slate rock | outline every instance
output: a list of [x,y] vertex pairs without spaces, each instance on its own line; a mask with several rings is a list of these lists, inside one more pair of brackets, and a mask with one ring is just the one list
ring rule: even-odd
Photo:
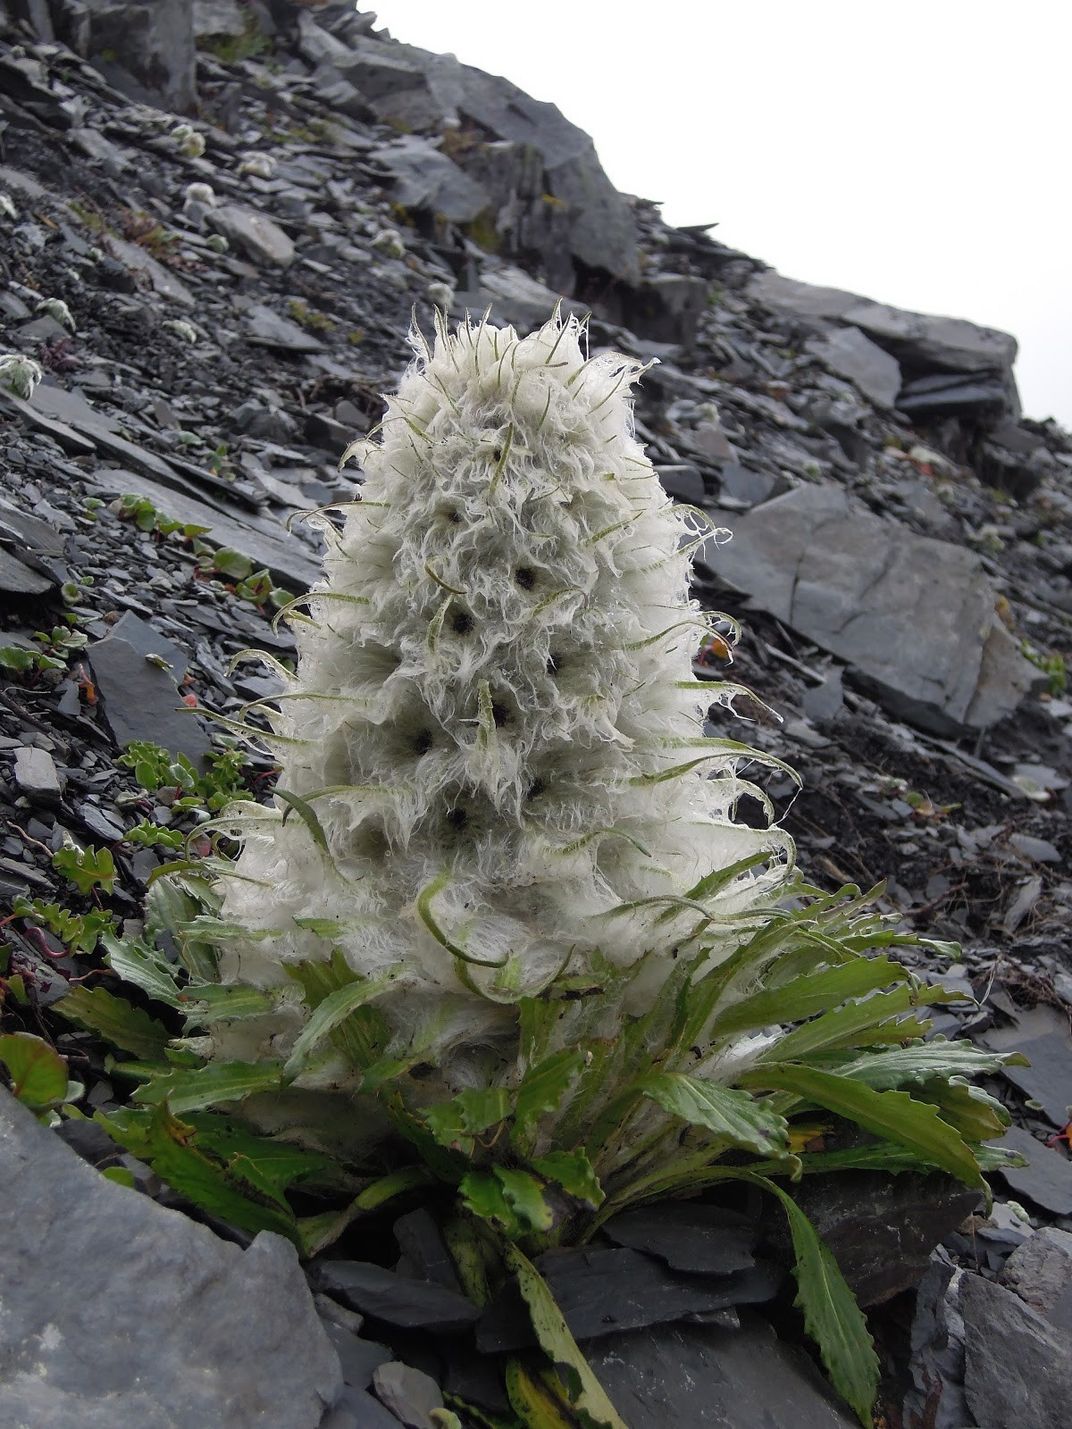
[[262,1232],[245,1251],[179,1212],[165,1209],[143,1194],[107,1181],[4,1091],[0,1091],[0,1198],[8,1211],[0,1278],[0,1296],[4,1304],[4,1354],[0,1374],[0,1422],[9,1425],[47,1425],[52,1429],[113,1429],[120,1424],[155,1429],[210,1425],[217,1429],[251,1429],[264,1424],[286,1424],[289,1429],[314,1429],[342,1389],[340,1364],[319,1322],[294,1249],[281,1237]]
[[299,353],[311,353],[323,351],[325,346],[316,336],[295,322],[276,313],[264,304],[253,304],[243,316],[242,327],[247,341],[274,349]]
[[28,798],[32,804],[57,806],[61,798],[67,777],[58,770],[50,753],[44,749],[33,746],[22,746],[15,750],[13,775],[17,791]]
[[[933,1249],[979,1205],[979,1193],[944,1175],[907,1173],[895,1176],[856,1171],[832,1177],[807,1179],[795,1190],[794,1197],[830,1249],[862,1307],[876,1305],[917,1284],[926,1272]],[[789,1250],[784,1218],[770,1218],[776,1244]]]
[[353,1333],[337,1323],[325,1320],[324,1325],[327,1334],[338,1355],[344,1382],[354,1389],[367,1389],[372,1382],[374,1371],[393,1358],[393,1351],[383,1345]]
[[113,86],[138,103],[154,104],[179,113],[191,113],[196,101],[195,57],[192,0],[168,0],[168,4],[149,4],[142,0],[92,0],[88,3],[51,6],[58,37],[99,69]]
[[[780,1271],[765,1263],[724,1275],[692,1275],[674,1271],[653,1258],[630,1248],[548,1252],[537,1259],[537,1266],[546,1279],[574,1337],[581,1342],[616,1332],[679,1320],[738,1305],[764,1302],[774,1296],[783,1278]],[[492,1300],[477,1326],[477,1347],[487,1353],[517,1349],[535,1343],[529,1318],[517,1289],[511,1284]]]
[[338,1402],[329,1413],[317,1429],[399,1429],[400,1421],[369,1392],[347,1386]]
[[1026,1198],[1055,1215],[1072,1216],[1072,1161],[1055,1148],[1050,1148],[1023,1129],[1013,1125],[1006,1132],[1001,1144],[1008,1149],[1019,1152],[1028,1159],[1028,1166],[1003,1168],[1000,1173],[1017,1198]]
[[629,288],[623,306],[623,323],[634,333],[643,338],[691,348],[695,342],[700,320],[707,309],[710,286],[704,278],[673,273],[656,274]]
[[0,591],[17,596],[40,596],[53,589],[56,583],[52,578],[28,566],[4,549],[0,547]]
[[394,181],[393,199],[405,208],[422,209],[441,216],[449,222],[463,224],[471,222],[491,206],[491,196],[483,185],[467,174],[429,140],[413,135],[407,135],[375,151],[375,157],[389,172]]
[[1072,1341],[1009,1290],[978,1275],[964,1273],[959,1282],[957,1302],[963,1321],[965,1352],[964,1381],[966,1403],[980,1429],[1065,1429],[1068,1423],[1068,1387],[1072,1374]]
[[834,331],[824,338],[808,341],[807,347],[830,371],[849,380],[875,405],[884,409],[892,409],[902,385],[902,376],[899,364],[892,356],[872,341],[857,327],[850,326]]
[[103,705],[104,718],[121,749],[138,740],[150,741],[176,753],[185,753],[196,766],[211,752],[211,741],[193,712],[184,708],[172,674],[152,662],[139,647],[114,633],[89,645],[86,652]]
[[1003,1268],[1000,1279],[1005,1286],[1014,1291],[1030,1306],[1059,1329],[1072,1332],[1072,1232],[1054,1227],[1043,1227],[1030,1236],[1010,1255]]
[[1010,374],[961,373],[922,376],[905,383],[897,399],[897,410],[911,417],[930,420],[945,416],[956,416],[992,420],[1005,415],[1018,416],[1020,409],[1019,398]]
[[[477,321],[490,303],[493,321],[513,325],[519,330],[538,327],[548,320],[560,299],[558,294],[517,267],[504,265],[496,268],[486,267],[481,276],[479,292],[474,295],[460,293],[456,295],[455,308],[467,308]],[[562,303],[563,313],[582,314],[582,307],[567,300]]]
[[397,1361],[392,1361],[378,1367],[373,1376],[373,1386],[377,1397],[407,1429],[437,1429],[431,1416],[432,1411],[443,1408],[442,1393],[437,1383],[427,1374]]
[[805,1353],[778,1340],[771,1326],[756,1315],[744,1313],[739,1330],[705,1326],[667,1325],[606,1336],[585,1348],[588,1360],[622,1419],[632,1429],[664,1429],[675,1425],[687,1429],[848,1429],[859,1422],[839,1403]]
[[419,1208],[401,1217],[394,1223],[393,1232],[402,1254],[397,1270],[418,1279],[436,1283],[455,1293],[462,1294],[462,1288],[452,1259],[437,1223],[427,1210]]
[[260,212],[233,204],[224,204],[209,211],[207,219],[210,226],[251,259],[285,268],[295,259],[295,248],[293,242],[276,223]]
[[[1025,1096],[1038,1102],[1045,1116],[1058,1128],[1064,1127],[1072,1113],[1072,1042],[1065,1017],[1052,1009],[1042,1008],[1024,1016],[1010,1027],[990,1029],[982,1038],[988,1047],[1003,1051],[1019,1051],[1027,1058],[1029,1065],[1007,1065],[1002,1070],[1003,1076],[1021,1090]],[[1032,879],[1025,887],[1029,895],[1033,891],[1036,880]]]
[[661,465],[656,468],[660,483],[667,494],[676,500],[691,505],[701,505],[706,499],[706,487],[702,476],[696,467],[686,464],[678,465]]
[[1004,679],[984,670],[984,648],[998,622],[994,613],[995,594],[976,555],[962,547],[916,535],[896,522],[877,516],[838,488],[805,485],[767,502],[737,520],[732,541],[715,547],[709,540],[701,549],[701,558],[716,577],[747,593],[755,603],[855,669],[874,686],[888,711],[939,734],[986,726],[1000,713],[1011,714],[1034,679],[1034,670],[1022,656],[1005,668]]
[[856,326],[916,370],[939,368],[959,373],[1011,369],[1017,354],[1017,340],[1009,334],[961,319],[918,314],[868,300],[840,314],[845,322]]
[[479,1318],[480,1310],[464,1296],[431,1282],[412,1279],[371,1263],[345,1260],[326,1260],[317,1265],[314,1273],[317,1287],[358,1311],[402,1328],[422,1328],[448,1333],[465,1329]]
[[699,1274],[727,1274],[750,1267],[756,1262],[753,1252],[759,1234],[757,1222],[741,1214],[715,1206],[669,1202],[654,1208],[641,1208],[620,1213],[603,1225],[602,1232],[616,1244],[644,1252],[661,1260],[672,1269]]

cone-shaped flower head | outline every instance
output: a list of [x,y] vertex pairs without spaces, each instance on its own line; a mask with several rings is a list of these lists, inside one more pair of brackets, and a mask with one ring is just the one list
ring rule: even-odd
[[[658,917],[668,904],[622,905],[689,894],[722,917],[769,899],[793,855],[786,835],[734,823],[735,802],[753,787],[740,780],[741,745],[703,738],[701,722],[712,688],[693,680],[690,661],[704,623],[688,599],[687,578],[698,515],[670,503],[632,432],[629,389],[644,368],[613,352],[586,357],[583,325],[556,317],[527,338],[483,324],[439,331],[432,350],[415,334],[416,359],[387,407],[379,443],[363,444],[364,485],[339,534],[329,527],[324,583],[308,599],[309,621],[297,623],[298,672],[272,721],[280,740],[284,813],[258,810],[245,829],[235,878],[227,880],[222,917],[262,935],[230,944],[222,975],[266,985],[285,983],[281,965],[341,954],[356,973],[397,979],[377,1005],[400,1034],[435,1023],[439,1051],[458,1062],[512,1030],[517,997],[538,992],[556,978],[645,962],[631,995],[642,1000],[671,970],[682,921]],[[232,1025],[229,1055],[277,1054],[298,1024],[280,1016]],[[711,898],[699,881],[743,862]]]

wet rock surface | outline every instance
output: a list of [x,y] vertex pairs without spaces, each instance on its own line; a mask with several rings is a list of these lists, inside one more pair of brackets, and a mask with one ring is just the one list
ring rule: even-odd
[[[958,963],[908,950],[916,972],[966,994],[935,1013],[935,1032],[1028,1049],[1034,1063],[989,1084],[1017,1118],[1010,1140],[1031,1162],[994,1177],[994,1215],[900,1179],[810,1205],[866,1299],[889,1366],[884,1405],[942,1429],[1030,1420],[1057,1410],[1005,1365],[994,1325],[1033,1375],[1063,1375],[1068,1308],[1057,1284],[1072,1216],[1068,1123],[1072,998],[1072,763],[1065,661],[1072,651],[1072,440],[1053,423],[1021,414],[1010,337],[959,319],[905,313],[859,295],[797,283],[694,229],[670,229],[652,204],[614,192],[582,131],[506,82],[393,40],[349,5],[0,3],[0,194],[0,347],[40,362],[44,380],[28,401],[0,388],[0,897],[70,900],[51,857],[69,841],[111,851],[117,880],[99,905],[133,927],[150,877],[176,848],[129,836],[147,824],[181,842],[192,825],[176,775],[150,789],[122,753],[129,740],[151,739],[201,772],[226,753],[227,724],[284,683],[242,657],[251,646],[287,664],[294,646],[276,611],[318,578],[322,535],[299,513],[354,498],[361,468],[336,469],[345,444],[373,427],[403,365],[410,310],[429,328],[435,303],[532,327],[555,305],[592,313],[591,343],[658,360],[639,387],[636,424],[669,494],[736,534],[703,550],[694,593],[706,608],[745,614],[743,642],[707,641],[696,670],[749,685],[763,703],[737,700],[746,727],[713,704],[708,731],[746,739],[800,769],[803,793],[777,774],[768,783],[809,878],[825,887],[887,880],[881,906],[914,930],[963,943]],[[845,1423],[796,1345],[803,1336],[774,1277],[742,1294],[764,1226],[722,1205],[692,1205],[616,1218],[591,1254],[644,1269],[645,1279],[606,1302],[609,1271],[588,1281],[598,1330],[588,1347],[628,1423]],[[472,1346],[478,1309],[462,1296],[441,1245],[418,1218],[346,1249],[358,1272],[326,1257],[313,1279],[333,1307],[319,1348],[280,1344],[273,1375],[315,1370],[308,1420],[331,1429],[416,1422],[435,1408],[425,1376],[494,1414],[506,1413],[498,1380]],[[6,977],[20,977],[35,1020],[87,970],[86,955],[26,918],[5,924]],[[265,1310],[243,1330],[272,1340],[274,1285],[296,1294],[286,1255],[228,1245],[183,1219]],[[12,1415],[112,1428],[88,1397],[106,1360],[98,1331],[65,1344],[86,1374],[74,1405],[14,1398]],[[58,1042],[87,1088],[86,1113],[127,1095],[84,1034],[62,1031]],[[64,1130],[93,1165],[120,1165],[115,1149],[68,1122]],[[267,796],[274,766],[258,756],[240,772],[237,793]],[[140,1171],[141,1194],[99,1183],[149,1214],[161,1188]],[[45,1392],[0,1370],[0,1396]],[[634,1330],[601,1319],[631,1296]],[[73,1254],[52,1276],[70,1294]],[[56,1209],[56,1245],[75,1232]],[[40,305],[66,302],[70,324]]]

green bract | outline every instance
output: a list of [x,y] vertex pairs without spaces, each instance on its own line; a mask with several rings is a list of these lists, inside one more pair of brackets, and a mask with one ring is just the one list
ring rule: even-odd
[[[104,938],[112,971],[186,1020],[185,1037],[165,1045],[161,1023],[124,1014],[104,990],[70,997],[70,1014],[136,1060],[116,1067],[143,1082],[112,1133],[194,1199],[243,1226],[280,1229],[310,1253],[392,1197],[423,1195],[439,1210],[465,1286],[479,1300],[506,1274],[516,1277],[554,1371],[514,1362],[507,1377],[516,1412],[526,1424],[558,1397],[585,1423],[619,1424],[527,1257],[552,1244],[581,1244],[621,1208],[738,1179],[771,1191],[789,1215],[802,1310],[834,1381],[866,1423],[878,1372],[864,1323],[836,1264],[784,1186],[803,1175],[848,1168],[939,1168],[980,1188],[1008,1118],[998,1103],[964,1082],[1008,1059],[962,1043],[926,1040],[925,1004],[949,1001],[879,950],[919,939],[897,932],[855,888],[827,896],[795,880],[792,845],[750,772],[773,761],[721,732],[705,739],[702,718],[712,702],[729,711],[737,687],[696,681],[690,657],[712,620],[688,600],[689,555],[709,526],[702,513],[670,503],[632,433],[627,391],[644,369],[630,357],[586,353],[583,325],[556,317],[528,338],[481,323],[423,342],[373,441],[359,446],[365,481],[340,530],[319,518],[328,546],[323,584],[282,613],[293,622],[300,655],[262,737],[282,762],[274,808],[234,805],[214,822],[241,841],[237,859],[180,865],[153,888],[145,944]],[[150,939],[157,929],[177,933],[188,980],[176,979]],[[324,1212],[299,1219],[285,1195],[296,1182],[329,1196]],[[736,820],[746,794],[772,816],[760,831]]]

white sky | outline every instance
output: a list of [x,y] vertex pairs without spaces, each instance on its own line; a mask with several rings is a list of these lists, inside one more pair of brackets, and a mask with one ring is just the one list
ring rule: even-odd
[[591,136],[616,188],[662,202],[664,218],[674,224],[718,222],[713,237],[772,264],[788,277],[845,288],[907,309],[958,316],[1014,333],[1021,343],[1016,371],[1026,415],[1072,425],[1072,286],[1068,257],[1072,202],[1072,2],[1066,0],[904,0],[884,6],[858,0],[544,0],[360,0],[396,38],[505,76],[536,99],[551,101]]

